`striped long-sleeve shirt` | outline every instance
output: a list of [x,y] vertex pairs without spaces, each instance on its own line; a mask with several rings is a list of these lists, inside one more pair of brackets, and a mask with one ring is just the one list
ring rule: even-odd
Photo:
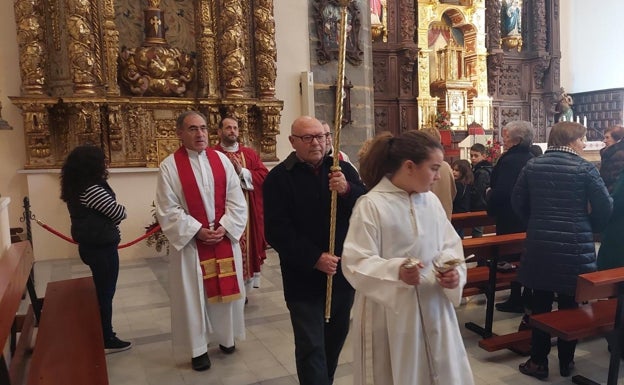
[[126,210],[124,206],[117,203],[113,195],[106,189],[102,186],[97,184],[89,187],[82,193],[80,195],[80,200],[81,204],[89,208],[96,210],[109,218],[117,225],[124,219],[126,218]]

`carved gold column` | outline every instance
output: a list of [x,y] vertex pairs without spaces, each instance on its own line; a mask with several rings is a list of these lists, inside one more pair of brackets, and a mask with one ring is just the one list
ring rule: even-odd
[[242,44],[243,40],[243,10],[241,0],[223,0],[223,7],[219,18],[220,24],[220,34],[219,38],[220,48],[220,64],[222,79],[225,89],[225,98],[240,98],[244,96],[244,92],[245,80],[243,72],[245,68],[245,61],[244,52]]
[[47,80],[45,70],[47,63],[47,52],[45,48],[44,35],[44,22],[42,13],[43,5],[41,0],[16,0],[14,6],[17,30],[17,36],[19,51],[19,60],[22,83],[22,95],[44,94]]
[[95,40],[94,31],[92,31],[90,2],[87,0],[78,0],[73,2],[67,3],[66,10],[66,20],[68,32],[69,68],[73,80],[74,92],[77,94],[95,94],[98,79],[97,74],[97,60],[95,52]]
[[197,5],[195,17],[197,31],[198,63],[198,97],[208,97],[213,98],[218,96],[218,73],[216,55],[214,23],[213,12],[211,6],[212,2],[209,0],[200,0]]
[[283,107],[281,102],[278,104],[270,104],[258,106],[260,113],[260,125],[262,132],[262,138],[260,142],[260,150],[263,160],[268,161],[277,161],[276,152],[276,136],[280,133],[279,129],[280,123],[280,113]]
[[418,97],[417,97],[419,116],[418,128],[429,127],[433,127],[437,109],[438,97],[431,97],[430,88],[431,81],[430,76],[430,56],[432,53],[428,46],[428,32],[429,24],[435,19],[434,5],[425,0],[418,0],[418,27],[417,31],[418,57],[417,61],[418,65]]
[[273,13],[273,0],[256,0],[254,12],[255,30],[254,36],[255,42],[255,51],[257,87],[259,99],[274,99],[275,95],[276,68],[277,54],[275,43],[275,23]]
[[55,157],[55,152],[53,149],[50,125],[49,107],[57,102],[56,98],[43,97],[38,96],[36,97],[10,97],[11,101],[22,111],[25,140],[26,154],[27,159],[24,167],[28,169],[37,168],[49,168],[54,166],[58,161]]
[[120,95],[120,89],[117,81],[118,63],[119,32],[117,30],[114,20],[114,0],[104,0],[104,13],[103,36],[106,72],[106,77],[103,82],[106,86],[106,93],[109,95]]

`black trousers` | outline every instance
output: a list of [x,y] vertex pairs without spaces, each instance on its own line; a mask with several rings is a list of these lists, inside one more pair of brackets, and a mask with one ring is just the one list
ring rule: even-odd
[[340,353],[349,331],[350,311],[353,303],[354,295],[354,290],[336,292],[334,289],[332,297],[331,317],[329,323],[325,323],[325,297],[322,296],[313,300],[291,301],[287,302],[293,327],[295,343],[295,355],[298,378],[301,385],[332,385]]
[[119,256],[117,248],[118,244],[112,244],[103,246],[81,245],[79,247],[79,252],[81,260],[90,267],[95,285],[100,311],[103,336],[105,341],[115,336],[112,325],[112,304],[119,272]]
[[[534,363],[541,364],[547,364],[551,346],[550,342],[551,338],[550,334],[533,327],[531,342],[531,359]],[[538,314],[551,312],[555,293],[551,291],[533,290],[530,303],[531,303],[532,314]],[[558,338],[557,343],[559,363],[564,365],[569,363],[573,360],[577,341],[566,341]],[[577,301],[576,303],[574,296],[557,293],[558,305],[558,309],[573,309],[578,307]]]

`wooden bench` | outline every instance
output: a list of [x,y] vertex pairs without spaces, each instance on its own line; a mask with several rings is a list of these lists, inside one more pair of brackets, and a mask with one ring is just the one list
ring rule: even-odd
[[484,229],[483,234],[495,233],[495,217],[488,216],[486,211],[475,211],[477,212],[456,213],[452,214],[451,221],[452,225],[456,228],[464,229],[464,233],[467,234],[470,232],[473,227],[483,227]]
[[[622,347],[621,343],[624,336],[624,267],[584,274],[578,277],[575,299],[579,303],[599,299],[610,298],[605,300],[600,300],[583,305],[576,309],[565,309],[531,316],[529,322],[531,326],[545,331],[556,337],[568,340],[574,340],[603,335],[610,334],[609,343],[611,350],[607,385],[613,385],[617,384]],[[597,385],[597,383],[581,375],[572,376],[572,383],[583,385]]]
[[47,285],[41,320],[28,376],[28,385],[74,384],[107,385],[108,381],[104,346],[98,301],[92,277],[87,277],[51,282]]
[[[467,282],[465,288],[467,294],[476,287],[479,292],[484,292],[486,296],[486,318],[484,327],[479,326],[471,322],[466,323],[465,327],[485,338],[493,337],[492,328],[493,321],[495,293],[497,289],[501,289],[508,286],[511,281],[515,279],[517,272],[503,273],[497,272],[497,265],[499,258],[503,256],[520,254],[524,247],[525,233],[517,233],[513,234],[497,235],[464,239],[462,242],[465,255],[474,254],[478,260],[485,261],[487,265],[468,269]],[[487,275],[487,281],[483,280]]]
[[[4,349],[9,344],[9,357],[1,356],[2,365],[0,365],[0,384],[22,384],[25,378],[26,362],[27,356],[31,348],[33,331],[40,314],[40,302],[37,298],[31,276],[34,259],[29,241],[25,241],[11,244],[5,254],[0,260],[0,346]],[[25,289],[29,291],[31,304],[25,314],[17,314],[20,306]]]
[[[10,357],[1,356],[0,375],[0,384],[14,385],[19,384],[59,385],[74,384],[107,385],[108,379],[98,302],[92,277],[88,277],[52,282],[47,285],[45,300],[41,301],[37,298],[31,276],[31,272],[34,261],[32,250],[28,241],[12,244],[5,256],[0,259],[0,343],[4,347],[10,342]],[[26,287],[31,295],[31,305],[25,315],[16,315]],[[33,342],[33,331],[36,327],[37,332]]]

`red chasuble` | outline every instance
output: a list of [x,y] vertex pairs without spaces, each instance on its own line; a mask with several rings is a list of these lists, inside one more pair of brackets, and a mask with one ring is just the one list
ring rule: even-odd
[[[225,236],[222,241],[216,244],[208,245],[196,239],[200,265],[202,269],[204,288],[209,303],[222,302],[229,302],[241,298],[240,290],[238,285],[231,241]],[[182,147],[174,153],[175,162],[190,215],[201,223],[203,228],[211,228],[210,223],[201,196],[199,188],[192,169],[186,148]],[[226,192],[226,172],[219,156],[215,151],[207,148],[205,152],[211,168],[214,180],[215,210],[215,218],[214,229],[218,228],[220,219],[225,214]]]
[[250,148],[239,144],[239,150],[236,152],[226,152],[221,145],[217,144],[214,149],[224,154],[230,159],[235,158],[241,163],[242,167],[247,169],[251,172],[254,191],[243,190],[248,206],[248,221],[245,231],[239,241],[241,247],[243,259],[243,276],[245,281],[252,279],[255,273],[259,273],[266,256],[267,243],[264,236],[264,226],[263,203],[262,186],[268,173],[267,169],[256,152]]

